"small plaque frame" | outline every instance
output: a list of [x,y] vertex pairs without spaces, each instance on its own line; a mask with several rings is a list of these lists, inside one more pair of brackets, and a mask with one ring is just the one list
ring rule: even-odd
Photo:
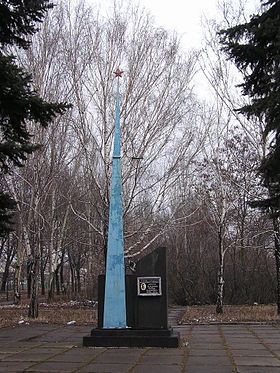
[[162,294],[161,277],[137,277],[137,295],[140,296],[161,296]]

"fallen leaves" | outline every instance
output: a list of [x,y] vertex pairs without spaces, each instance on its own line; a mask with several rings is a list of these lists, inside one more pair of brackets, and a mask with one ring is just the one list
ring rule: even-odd
[[187,307],[187,310],[180,323],[196,323],[200,324],[219,323],[223,322],[225,323],[248,322],[280,322],[280,317],[277,313],[277,309],[276,305],[260,305],[256,304],[252,306],[248,305],[224,305],[224,314],[216,314],[215,309],[215,305],[197,306],[191,306]]

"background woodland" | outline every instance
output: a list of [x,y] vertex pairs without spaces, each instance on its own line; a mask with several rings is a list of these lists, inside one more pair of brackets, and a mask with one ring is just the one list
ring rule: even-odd
[[[139,7],[131,6],[115,7],[105,16],[95,7],[91,7],[82,1],[74,5],[72,1],[61,0],[53,9],[49,10],[37,33],[32,36],[30,46],[25,50],[10,47],[19,65],[32,75],[33,87],[45,101],[70,103],[71,107],[62,116],[57,116],[47,128],[41,128],[30,122],[28,126],[34,144],[40,144],[40,148],[30,154],[22,167],[15,167],[8,173],[1,175],[1,188],[12,196],[16,203],[13,219],[15,230],[0,239],[1,292],[9,291],[15,302],[20,303],[23,291],[31,297],[32,289],[50,301],[58,295],[73,299],[97,299],[97,276],[104,271],[104,260],[107,239],[111,156],[115,111],[116,85],[112,72],[119,66],[125,71],[121,83],[121,106],[123,193],[126,265],[159,246],[167,246],[168,254],[170,302],[184,305],[215,304],[219,295],[226,304],[275,303],[277,294],[273,225],[268,216],[248,204],[266,193],[257,174],[258,168],[268,149],[262,121],[245,117],[234,109],[246,105],[247,99],[236,86],[241,80],[240,73],[221,50],[217,31],[239,21],[244,21],[246,14],[241,5],[221,4],[220,21],[208,20],[204,22],[205,34],[204,43],[199,50],[183,50],[178,36],[155,25],[152,16]],[[198,80],[204,80],[207,85],[206,92],[200,92],[197,86]]]

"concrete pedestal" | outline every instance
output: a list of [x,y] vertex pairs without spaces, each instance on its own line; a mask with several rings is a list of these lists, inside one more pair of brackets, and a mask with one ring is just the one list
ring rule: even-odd
[[[125,280],[126,284],[126,312],[127,328],[104,328],[104,300],[105,276],[99,275],[98,292],[98,328],[93,329],[90,335],[83,338],[83,346],[113,347],[172,347],[177,348],[180,344],[180,338],[178,333],[173,331],[168,325],[167,310],[167,280],[166,276],[167,272],[166,248],[158,248],[137,262],[135,274],[126,276]],[[149,294],[141,295],[137,289],[137,279],[160,279],[160,291],[158,295],[155,288],[155,293]],[[115,308],[112,307],[112,313]]]
[[96,328],[91,331],[91,335],[83,337],[83,346],[108,347],[160,347],[175,348],[179,347],[179,335],[171,329],[128,329],[100,329]]

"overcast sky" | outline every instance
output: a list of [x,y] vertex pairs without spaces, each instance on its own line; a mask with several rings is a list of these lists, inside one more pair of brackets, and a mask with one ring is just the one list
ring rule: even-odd
[[[157,0],[129,0],[130,3],[138,4],[147,9],[154,18],[157,26],[161,26],[168,30],[172,31],[174,30],[180,34],[183,46],[187,48],[198,48],[202,37],[201,19],[205,16],[208,18],[216,18],[217,14],[217,0]],[[115,0],[86,0],[92,4],[98,4],[105,11],[113,6]]]
[[[154,17],[156,25],[171,31],[175,30],[181,36],[181,49],[188,51],[192,48],[200,49],[203,35],[202,19],[213,19],[217,20],[221,19],[221,8],[217,5],[223,1],[221,0],[116,0],[134,4],[138,4],[146,9]],[[114,0],[86,0],[93,5],[99,5],[104,14],[113,9]],[[209,94],[204,81],[204,77],[198,74],[194,81],[196,87],[202,96],[208,96]],[[246,13],[252,14],[260,0],[242,0],[246,7]],[[237,9],[239,5],[239,0],[228,0],[231,4],[237,4],[232,7]]]
[[[134,2],[144,6],[154,16],[156,24],[172,31],[175,30],[181,37],[181,48],[188,50],[191,48],[201,48],[201,41],[203,37],[203,32],[201,24],[202,18],[212,18],[216,19],[218,10],[217,0],[172,0],[168,1],[164,0],[131,0]],[[200,96],[209,97],[209,90],[205,82],[203,82],[204,78],[201,74],[198,74],[193,81],[196,87],[195,92],[199,91]]]
[[207,16],[207,18],[216,18],[217,10],[217,0],[172,0],[168,1],[164,0],[142,0],[136,1],[134,2],[138,2],[142,5],[154,15],[157,24],[171,30],[176,30],[182,37],[183,44],[193,48],[199,47],[200,41],[202,37],[201,21],[202,17]]
[[[121,1],[135,4],[139,4],[147,9],[154,17],[157,26],[161,26],[168,30],[175,30],[181,37],[182,43],[182,47],[191,48],[199,48],[203,37],[203,32],[201,24],[201,19],[218,19],[222,16],[217,3],[222,3],[222,0],[119,0]],[[106,14],[106,9],[112,8],[115,0],[86,0],[90,3],[95,5],[99,4]],[[261,0],[243,0],[244,5],[249,13],[251,15],[257,4],[259,4]],[[234,7],[238,8],[240,0],[229,0],[229,3],[236,4]]]

